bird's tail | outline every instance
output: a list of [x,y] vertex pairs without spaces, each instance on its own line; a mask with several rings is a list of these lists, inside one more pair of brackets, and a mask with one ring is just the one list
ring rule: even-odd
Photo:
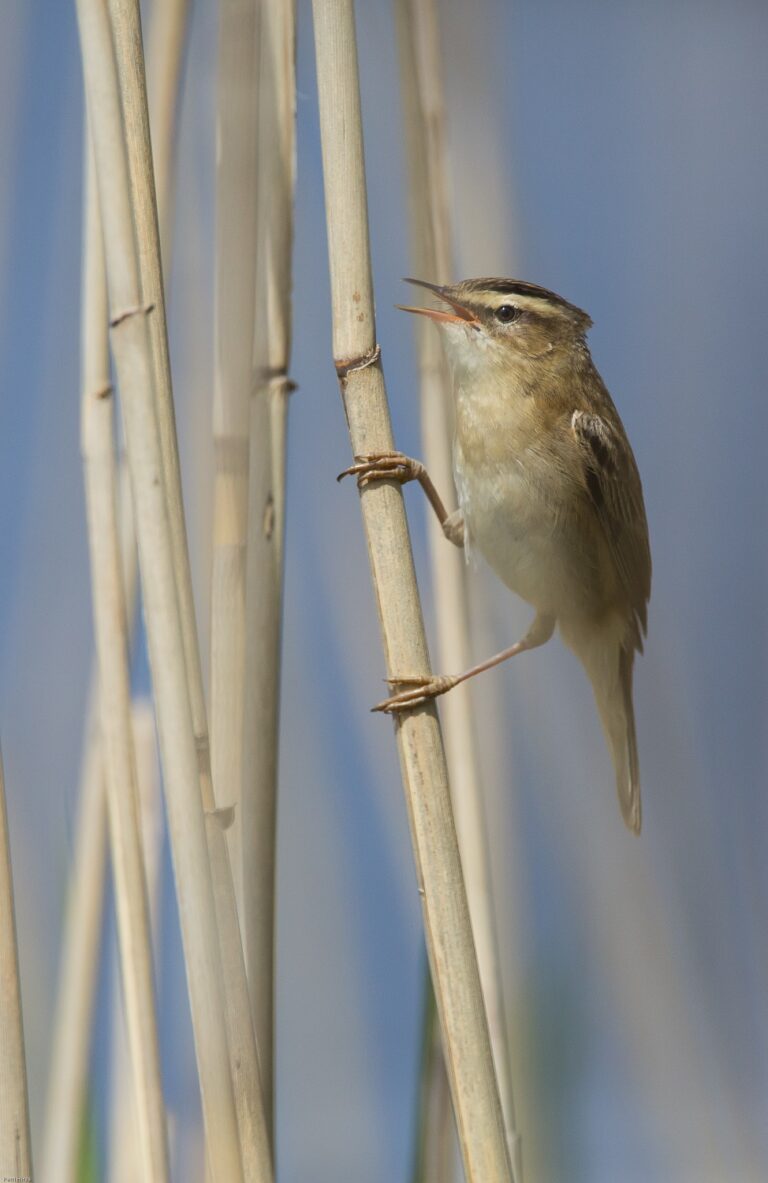
[[635,834],[639,834],[641,827],[641,802],[640,783],[632,688],[634,656],[634,648],[620,646],[617,669],[611,671],[613,677],[592,679],[597,706],[614,765],[619,802],[625,823]]

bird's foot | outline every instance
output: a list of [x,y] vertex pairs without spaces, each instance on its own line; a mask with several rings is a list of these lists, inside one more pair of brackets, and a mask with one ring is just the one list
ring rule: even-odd
[[458,677],[441,675],[425,676],[404,676],[387,679],[389,685],[395,687],[408,687],[373,707],[373,712],[394,713],[416,708],[449,691],[462,679]]
[[424,467],[420,462],[397,451],[356,455],[354,464],[339,474],[336,480],[341,480],[347,476],[356,476],[359,489],[363,488],[373,480],[395,480],[402,484],[415,480],[420,480],[424,473]]

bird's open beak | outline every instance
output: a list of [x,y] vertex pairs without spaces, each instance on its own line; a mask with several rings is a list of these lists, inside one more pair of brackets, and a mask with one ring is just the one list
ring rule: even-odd
[[445,310],[411,306],[395,305],[401,310],[425,316],[437,322],[445,322],[478,327],[480,322],[473,312],[448,295],[445,288],[435,284],[411,278],[406,278],[405,282],[421,287],[433,292],[438,298],[452,308],[454,312],[449,312]]

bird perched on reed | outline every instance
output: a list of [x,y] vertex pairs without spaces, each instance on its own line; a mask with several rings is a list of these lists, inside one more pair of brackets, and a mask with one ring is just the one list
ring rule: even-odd
[[451,541],[479,551],[508,587],[536,608],[536,617],[522,641],[459,675],[392,679],[402,689],[376,708],[389,712],[411,709],[508,658],[547,642],[558,624],[563,639],[581,661],[590,679],[613,762],[622,814],[629,829],[639,834],[641,823],[640,783],[632,691],[634,655],[641,650],[651,583],[651,560],[641,480],[621,419],[591,357],[585,337],[592,322],[587,314],[550,290],[520,280],[485,278],[444,286],[409,279],[437,296],[443,307],[408,307],[404,310],[428,317],[440,328],[455,393],[454,475],[460,509],[450,517],[422,464],[398,452],[360,456],[349,470],[361,485],[380,479],[419,480]]

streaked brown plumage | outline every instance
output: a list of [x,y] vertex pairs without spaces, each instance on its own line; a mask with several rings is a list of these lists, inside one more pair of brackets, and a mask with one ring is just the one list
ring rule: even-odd
[[[557,624],[565,642],[579,657],[590,679],[613,760],[623,819],[635,833],[641,826],[640,787],[632,696],[633,655],[642,648],[651,580],[651,560],[640,476],[621,419],[592,361],[585,339],[591,321],[587,314],[549,290],[518,280],[476,279],[445,287],[414,281],[434,292],[447,309],[406,309],[428,316],[439,326],[452,375],[456,405],[454,471],[466,546],[480,552],[505,583],[537,610],[527,637],[502,655],[456,678],[437,678],[410,687],[382,704],[388,711],[416,705],[504,658],[546,642]],[[363,480],[394,474],[380,458],[368,458],[354,469]],[[421,467],[401,456],[400,478],[428,481]],[[446,531],[455,542],[461,527],[454,518]]]

